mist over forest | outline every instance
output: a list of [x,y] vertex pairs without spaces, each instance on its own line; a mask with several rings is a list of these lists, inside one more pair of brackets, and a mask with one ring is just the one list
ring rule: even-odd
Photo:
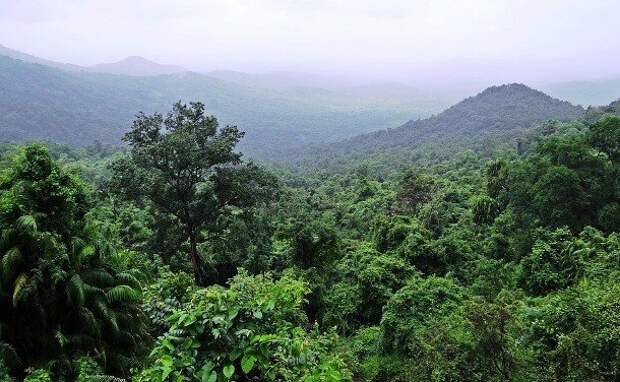
[[495,1],[285,1],[151,0],[111,1],[0,0],[0,382],[219,382],[238,381],[307,382],[616,382],[620,380],[620,47],[616,34],[620,3],[605,0]]

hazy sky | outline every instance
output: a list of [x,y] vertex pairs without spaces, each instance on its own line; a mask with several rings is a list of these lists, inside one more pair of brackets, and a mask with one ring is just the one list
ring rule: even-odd
[[605,76],[620,73],[620,0],[333,0],[269,0],[260,1],[220,0],[0,0],[0,44],[49,59],[86,65],[117,60],[129,55],[138,55],[164,63],[178,64],[194,70],[229,69],[257,71],[274,70],[310,71],[389,79],[402,79],[421,82],[429,78],[477,78],[497,77],[503,80],[532,80],[537,81]]

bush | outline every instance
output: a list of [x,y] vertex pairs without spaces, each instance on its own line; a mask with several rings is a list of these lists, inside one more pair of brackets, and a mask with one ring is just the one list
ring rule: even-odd
[[581,265],[580,259],[578,255],[573,249],[573,238],[569,230],[564,228],[561,228],[544,234],[544,237],[535,242],[530,254],[521,260],[520,264],[521,268],[520,285],[529,292],[536,295],[542,295],[554,290],[561,289],[573,284],[576,280],[580,271]]
[[335,337],[319,335],[317,331],[306,332],[302,327],[307,325],[307,319],[301,307],[308,289],[304,283],[287,277],[275,280],[265,276],[250,276],[243,272],[232,279],[228,288],[216,286],[195,290],[190,302],[170,316],[171,329],[159,339],[147,363],[148,367],[136,377],[137,381],[150,382],[176,380],[199,381],[217,381],[245,379],[267,381],[292,380],[309,381],[344,381],[350,379],[347,368],[339,355],[333,351]]
[[342,333],[349,333],[363,325],[377,325],[380,321],[383,307],[395,291],[401,288],[411,276],[415,274],[414,268],[396,254],[380,254],[368,244],[363,244],[353,250],[337,263],[334,271],[338,281],[324,292],[324,300],[323,323],[327,326],[337,325]]

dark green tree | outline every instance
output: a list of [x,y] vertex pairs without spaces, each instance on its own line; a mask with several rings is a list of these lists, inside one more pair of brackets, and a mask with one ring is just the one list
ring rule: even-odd
[[0,361],[10,368],[14,375],[22,376],[25,368],[42,366],[51,369],[54,379],[72,381],[75,376],[73,364],[77,356],[90,354],[107,370],[117,375],[127,375],[135,360],[134,356],[144,348],[146,336],[138,307],[140,296],[140,284],[132,273],[119,271],[110,265],[111,247],[101,227],[85,218],[88,195],[84,184],[77,178],[64,172],[52,159],[44,147],[36,145],[26,147],[7,171],[0,176]]
[[233,151],[243,134],[234,126],[219,127],[216,117],[206,115],[204,105],[198,102],[187,105],[177,101],[166,117],[156,113],[152,115],[139,114],[124,139],[132,147],[129,156],[115,163],[113,167],[114,173],[112,187],[138,199],[147,199],[161,211],[174,216],[183,226],[189,245],[189,254],[196,282],[202,285],[206,283],[205,268],[197,249],[200,232],[209,224],[216,221],[219,211],[217,198],[212,180],[218,167],[239,165],[241,154]]
[[620,117],[616,116],[607,116],[590,126],[588,137],[590,144],[606,154],[613,163],[617,164],[620,157]]

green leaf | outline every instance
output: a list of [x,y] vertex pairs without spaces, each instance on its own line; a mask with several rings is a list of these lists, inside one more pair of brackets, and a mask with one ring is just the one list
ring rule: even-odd
[[247,374],[252,370],[256,361],[256,357],[252,355],[246,355],[242,358],[241,363],[241,367],[244,373]]
[[235,349],[230,352],[229,351],[228,357],[230,361],[234,361],[240,356],[242,352],[241,349]]
[[209,361],[209,362],[205,363],[201,370],[201,382],[209,382],[216,379],[217,375],[217,373],[213,371],[214,364],[213,363]]
[[35,218],[31,215],[22,215],[17,219],[16,224],[17,228],[22,232],[29,233],[36,232],[37,230],[37,223]]
[[173,361],[172,357],[166,355],[160,358],[162,374],[162,380],[164,380],[171,374],[173,366]]
[[22,291],[28,280],[28,278],[26,274],[25,273],[21,273],[17,278],[14,283],[13,300],[13,305],[15,306],[17,305],[17,301],[21,291]]
[[141,301],[141,294],[139,290],[134,289],[127,285],[119,285],[112,288],[106,292],[107,299],[111,303],[121,302],[122,303],[135,303]]
[[217,378],[217,373],[214,371],[212,371],[207,381],[208,382],[216,382]]
[[235,372],[235,368],[234,365],[227,365],[223,368],[223,372],[224,376],[228,379],[230,379],[234,373]]

